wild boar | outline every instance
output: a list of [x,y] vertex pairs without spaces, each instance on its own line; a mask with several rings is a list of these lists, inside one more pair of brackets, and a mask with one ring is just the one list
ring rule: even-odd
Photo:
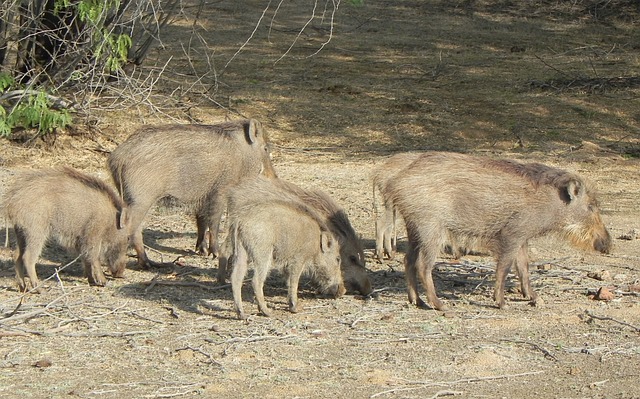
[[121,277],[125,269],[129,230],[128,213],[124,203],[106,183],[96,178],[67,167],[27,172],[18,177],[5,194],[3,201],[6,214],[14,229],[17,239],[18,251],[15,263],[15,269],[20,290],[27,291],[33,288],[39,291],[39,283],[35,266],[47,239],[55,240],[63,246],[80,254],[89,283],[93,285],[104,286],[107,282],[101,266],[101,260],[105,261],[114,277]]
[[504,287],[507,274],[514,264],[519,275],[523,295],[535,302],[537,295],[530,286],[528,266],[528,240],[554,232],[577,247],[607,253],[611,247],[611,237],[601,218],[595,191],[589,183],[574,173],[537,163],[525,164],[508,160],[495,160],[467,155],[441,152],[426,152],[387,185],[385,193],[395,205],[405,221],[409,242],[405,265],[409,301],[419,306],[425,305],[417,293],[417,276],[422,280],[430,306],[442,310],[443,304],[437,297],[432,277],[435,256],[450,236],[462,243],[472,239],[492,251],[497,260],[494,299],[501,308],[505,306]]
[[[283,200],[296,202],[301,201],[304,205],[312,208],[316,211],[333,235],[338,239],[341,258],[341,268],[345,286],[348,292],[358,291],[363,295],[369,295],[372,291],[371,283],[365,265],[364,251],[360,239],[352,226],[346,213],[329,195],[319,189],[305,189],[294,184],[281,179],[269,179],[262,177],[248,181],[235,189],[237,198],[243,198],[250,201],[254,201],[254,197],[259,197],[262,201]],[[218,281],[223,284],[226,275],[226,255],[221,255],[219,260]],[[239,192],[244,192],[240,196]]]
[[297,296],[299,279],[304,272],[312,276],[319,287],[320,292],[337,298],[344,294],[345,290],[340,268],[339,244],[316,211],[298,201],[272,200],[253,197],[255,201],[249,201],[245,198],[238,199],[246,194],[245,190],[235,197],[233,192],[230,197],[228,211],[229,228],[225,246],[232,248],[231,263],[232,267],[231,282],[236,311],[240,319],[246,319],[242,304],[241,288],[249,264],[253,265],[254,271],[252,283],[259,309],[264,315],[269,316],[270,312],[264,299],[263,286],[269,271],[273,269],[280,270],[287,280],[289,310],[294,313],[301,310]]
[[143,128],[132,135],[112,152],[108,158],[108,166],[115,184],[129,208],[132,228],[132,243],[138,256],[138,263],[145,268],[151,265],[144,249],[142,233],[142,222],[147,212],[160,198],[170,197],[194,206],[197,225],[196,251],[204,255],[218,256],[218,231],[228,189],[245,178],[262,174],[269,177],[276,176],[270,157],[268,137],[258,120],[248,119],[214,125],[175,125]]

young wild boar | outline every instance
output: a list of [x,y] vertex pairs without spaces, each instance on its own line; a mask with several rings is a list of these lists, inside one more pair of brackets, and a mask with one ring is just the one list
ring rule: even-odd
[[376,231],[376,246],[375,255],[381,261],[385,255],[390,259],[394,258],[397,247],[397,234],[396,225],[397,220],[396,209],[390,199],[383,196],[382,201],[385,209],[379,214],[378,205],[376,199],[376,191],[382,194],[386,192],[386,187],[398,174],[412,163],[419,158],[420,153],[400,153],[388,158],[385,163],[374,169],[371,175],[373,190],[373,208],[376,215],[375,227]]
[[494,298],[500,308],[505,305],[504,288],[506,277],[511,267],[515,264],[519,276],[523,295],[535,303],[536,295],[529,283],[527,244],[530,239],[551,233],[564,237],[577,247],[608,253],[611,246],[610,236],[602,221],[594,191],[587,181],[570,172],[536,163],[524,164],[507,160],[494,160],[453,153],[427,152],[420,157],[387,185],[385,193],[397,207],[405,222],[408,234],[409,246],[405,259],[405,264],[409,301],[423,307],[425,303],[418,297],[416,277],[420,278],[425,288],[429,304],[436,309],[442,309],[443,305],[436,295],[432,274],[435,258],[442,245],[451,237],[460,242],[476,241],[492,251],[497,260]]
[[183,202],[194,206],[197,225],[197,235],[196,250],[203,255],[212,254],[218,256],[218,231],[228,189],[243,179],[261,174],[270,177],[277,176],[271,163],[267,137],[260,123],[252,119],[212,125],[177,125],[144,128],[135,133],[113,151],[108,158],[108,165],[113,179],[130,210],[132,230],[132,242],[138,256],[140,266],[148,267],[150,263],[145,252],[142,235],[142,222],[149,209],[162,197],[173,197]]
[[289,310],[296,313],[302,309],[298,303],[297,294],[299,279],[304,272],[309,273],[318,285],[320,293],[338,298],[344,294],[345,290],[340,269],[340,258],[339,245],[316,211],[298,201],[278,200],[265,200],[258,196],[252,196],[253,202],[243,197],[248,192],[231,193],[228,210],[229,228],[227,237],[228,247],[232,248],[231,262],[232,266],[231,281],[235,306],[239,319],[246,319],[242,304],[241,289],[249,262],[253,265],[254,271],[252,283],[259,309],[264,315],[269,316],[270,312],[264,299],[263,286],[270,269],[280,270],[287,280]]
[[35,268],[36,262],[48,238],[80,254],[90,284],[103,286],[107,283],[101,267],[101,259],[107,263],[113,276],[121,277],[125,269],[128,240],[128,229],[127,210],[123,202],[107,184],[96,178],[65,167],[65,168],[36,171],[26,173],[17,178],[4,197],[4,209],[9,220],[13,225],[17,239],[18,251],[15,266],[18,283],[21,290],[26,291],[38,287],[39,283]]
[[[255,201],[254,197],[259,198],[263,201],[282,200],[298,202],[315,210],[331,232],[338,239],[341,259],[341,268],[344,281],[347,291],[352,292],[357,291],[366,296],[372,292],[371,283],[365,265],[365,259],[362,244],[357,234],[352,226],[346,213],[330,196],[320,190],[310,189],[304,189],[292,183],[279,179],[270,179],[259,177],[246,182],[234,189],[236,201],[242,198],[249,201]],[[218,282],[223,283],[226,276],[226,257],[222,254],[219,259]]]

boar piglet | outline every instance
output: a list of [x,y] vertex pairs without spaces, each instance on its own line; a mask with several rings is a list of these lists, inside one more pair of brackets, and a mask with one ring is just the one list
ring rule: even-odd
[[35,266],[47,239],[54,240],[68,249],[77,252],[81,257],[89,284],[103,286],[107,283],[101,265],[103,260],[109,267],[113,277],[121,277],[125,269],[128,240],[128,212],[123,202],[105,182],[67,167],[25,172],[17,178],[4,196],[4,209],[16,235],[18,250],[15,266],[19,287],[23,292],[34,288],[39,291],[39,283]]
[[[255,201],[254,195],[264,201],[276,201],[283,200],[295,202],[301,202],[303,206],[307,206],[314,209],[330,231],[338,239],[341,259],[341,268],[345,286],[348,292],[358,291],[363,295],[369,295],[372,291],[371,283],[365,265],[365,258],[362,244],[356,232],[352,226],[345,210],[341,207],[326,193],[317,189],[305,189],[294,184],[281,179],[269,179],[259,176],[258,178],[250,180],[235,189],[235,201]],[[222,253],[219,260],[218,281],[223,284],[226,275],[226,256]],[[236,206],[243,205],[236,202]]]
[[115,184],[130,209],[132,230],[132,243],[137,253],[139,264],[146,269],[150,264],[143,245],[142,222],[149,209],[162,197],[171,197],[194,207],[197,226],[196,250],[203,255],[218,255],[218,231],[225,204],[228,189],[243,179],[261,174],[270,177],[276,176],[271,162],[267,136],[260,123],[251,119],[212,125],[175,125],[143,128],[132,135],[112,152],[108,159],[108,165]]
[[227,239],[230,244],[224,246],[232,249],[231,264],[232,268],[231,281],[235,306],[239,319],[246,319],[242,304],[241,287],[249,264],[253,265],[254,270],[252,283],[259,309],[264,315],[269,316],[270,312],[264,299],[263,286],[269,271],[273,269],[280,270],[287,280],[289,310],[296,313],[301,310],[297,297],[299,279],[303,273],[309,274],[319,287],[320,293],[338,298],[344,294],[345,290],[340,269],[340,256],[338,242],[314,210],[298,202],[282,200],[264,200],[257,198],[252,202],[241,200],[242,206],[234,206],[233,192],[229,201],[228,215],[229,225]]
[[386,193],[405,220],[409,242],[405,263],[409,301],[420,306],[425,306],[417,291],[417,276],[422,280],[430,306],[442,310],[443,305],[436,295],[432,274],[435,258],[444,243],[452,238],[458,242],[475,242],[490,250],[497,259],[494,298],[500,308],[504,306],[504,285],[509,270],[514,265],[520,280],[522,294],[534,303],[537,296],[530,285],[528,266],[528,240],[554,232],[565,238],[577,247],[607,253],[611,246],[611,238],[601,218],[595,193],[590,184],[577,174],[537,163],[524,164],[508,160],[494,160],[455,153],[429,152],[422,155],[386,185]]

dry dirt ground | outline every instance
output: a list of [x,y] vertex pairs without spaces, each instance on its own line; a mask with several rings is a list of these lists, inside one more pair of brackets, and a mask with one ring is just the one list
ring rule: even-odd
[[[105,288],[89,287],[73,257],[52,246],[44,252],[37,271],[48,287],[42,295],[21,295],[15,288],[11,249],[0,249],[0,398],[189,398],[194,397],[327,398],[430,398],[452,396],[467,398],[640,398],[640,241],[632,229],[639,229],[640,35],[637,1],[504,1],[366,0],[361,5],[343,2],[332,20],[331,3],[316,3],[312,1],[283,2],[274,18],[275,4],[271,4],[244,50],[231,58],[251,35],[268,2],[264,1],[212,1],[203,8],[186,7],[141,69],[161,68],[173,57],[153,92],[154,100],[173,99],[178,106],[149,107],[145,101],[128,109],[96,111],[97,128],[82,134],[59,134],[54,143],[2,141],[0,157],[0,191],[4,191],[17,170],[65,164],[106,178],[105,155],[139,126],[176,120],[211,123],[244,116],[262,120],[274,144],[274,162],[280,176],[305,187],[323,188],[344,206],[364,241],[375,294],[371,299],[351,294],[337,300],[318,299],[306,284],[300,288],[305,311],[296,315],[287,312],[285,285],[276,277],[269,279],[265,292],[275,314],[270,319],[257,315],[250,288],[245,289],[245,307],[252,315],[247,323],[235,319],[229,287],[215,284],[216,261],[194,256],[195,223],[181,207],[158,206],[147,219],[145,237],[153,258],[167,265],[148,271],[139,270],[132,256],[125,279],[111,279]],[[395,261],[376,262],[372,257],[374,230],[369,172],[396,151],[447,150],[546,163],[579,172],[598,186],[604,220],[615,240],[611,255],[584,253],[552,237],[536,240],[531,246],[533,284],[545,302],[533,308],[519,298],[516,277],[509,275],[508,309],[498,310],[491,300],[494,260],[488,256],[470,256],[457,261],[442,256],[436,274],[437,289],[449,308],[447,312],[418,309],[407,304],[401,252]],[[188,40],[208,44],[207,52],[193,50],[191,64],[183,51]],[[606,302],[591,297],[602,286],[616,296]],[[187,90],[182,82],[208,71],[201,83]]]

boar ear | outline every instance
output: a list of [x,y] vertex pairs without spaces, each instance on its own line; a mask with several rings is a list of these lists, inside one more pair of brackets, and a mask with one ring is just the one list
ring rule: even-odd
[[128,208],[124,207],[120,211],[117,216],[118,218],[117,223],[117,227],[119,230],[124,228],[129,225],[129,221],[130,221]]
[[560,196],[563,201],[567,204],[573,201],[582,194],[582,189],[583,187],[580,181],[571,179],[573,180],[570,180],[560,188]]
[[253,144],[257,139],[257,138],[260,133],[260,128],[258,124],[258,121],[253,119],[249,119],[244,125],[245,135],[247,140],[249,144]]
[[321,249],[323,253],[328,251],[332,246],[333,244],[333,240],[329,232],[324,231],[322,232],[321,233]]

